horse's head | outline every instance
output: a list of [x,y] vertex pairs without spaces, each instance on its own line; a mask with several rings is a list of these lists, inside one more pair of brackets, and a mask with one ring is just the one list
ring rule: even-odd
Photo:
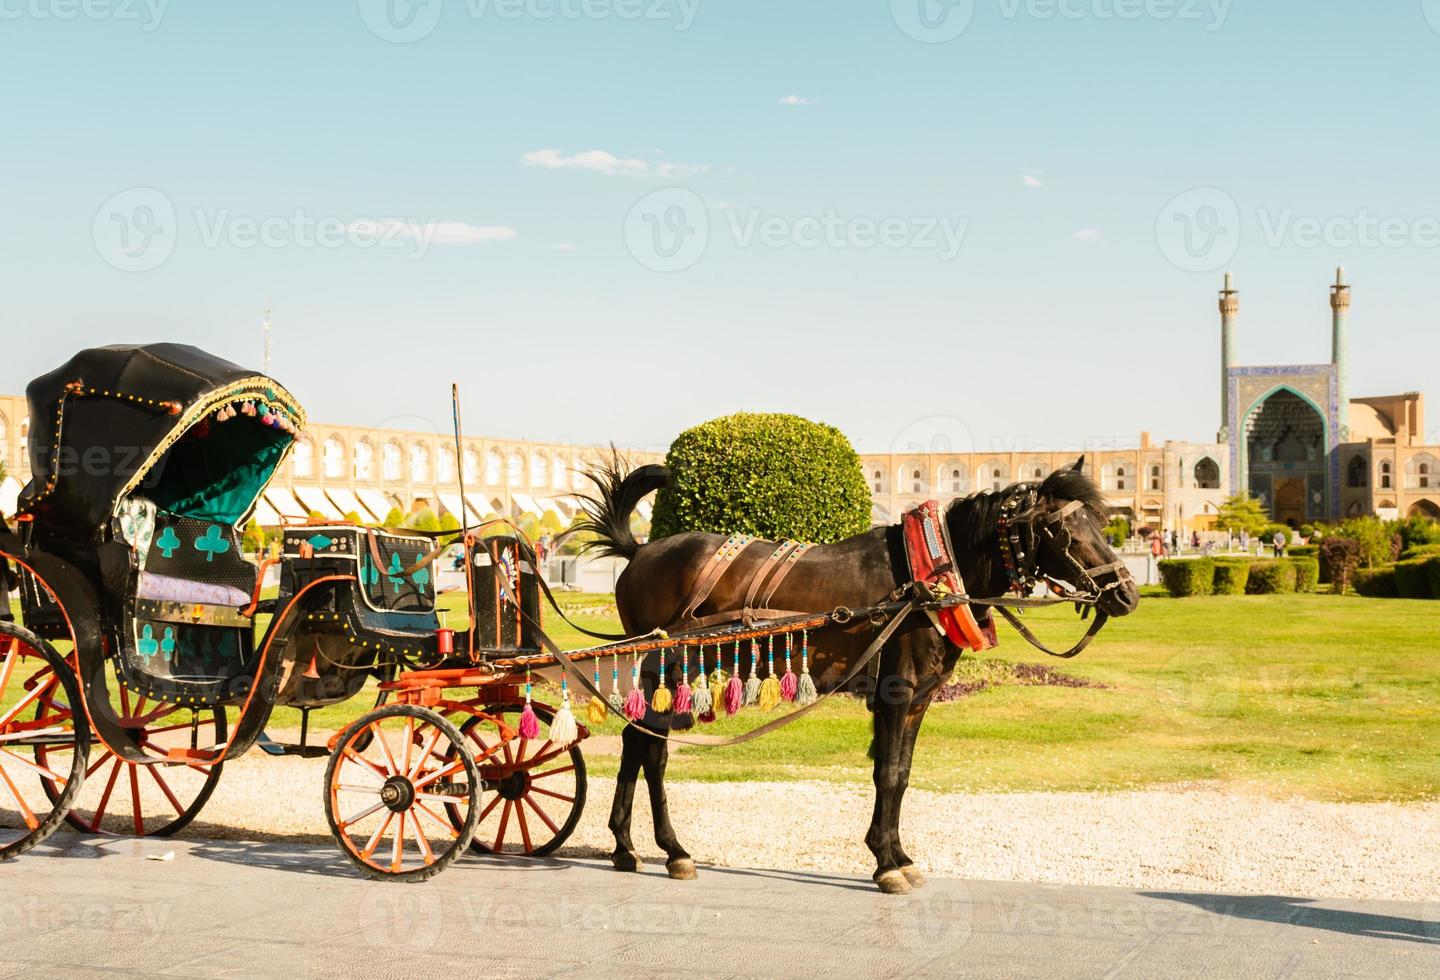
[[997,520],[997,535],[1003,562],[1010,580],[1026,588],[1036,579],[1046,580],[1055,592],[1070,592],[1096,597],[1099,609],[1112,616],[1126,616],[1138,607],[1139,591],[1130,573],[1103,535],[1106,522],[1104,498],[1091,480],[1083,474],[1083,455],[1073,467],[1058,470],[1038,484],[1018,484],[1004,491]]

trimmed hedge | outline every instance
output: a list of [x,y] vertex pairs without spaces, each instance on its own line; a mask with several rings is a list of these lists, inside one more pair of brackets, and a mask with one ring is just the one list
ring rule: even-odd
[[1413,546],[1402,552],[1401,559],[1406,560],[1431,557],[1440,556],[1440,544],[1423,544]]
[[1309,544],[1305,545],[1297,545],[1287,549],[1288,556],[1297,558],[1304,557],[1309,557],[1318,558],[1320,548],[1318,544]]
[[1440,556],[1429,558],[1426,562],[1426,569],[1430,588],[1431,598],[1440,599]]
[[1244,595],[1250,572],[1250,563],[1245,561],[1232,561],[1216,560],[1215,565],[1215,572],[1213,586],[1213,595]]
[[872,502],[859,457],[848,439],[834,427],[786,414],[739,413],[710,421],[682,432],[671,445],[665,461],[671,472],[671,483],[657,494],[650,533],[653,540],[688,531],[748,534],[771,540],[792,539],[817,543],[833,542],[866,531],[870,526]]
[[1246,589],[1247,594],[1255,595],[1278,594],[1293,594],[1296,590],[1296,567],[1291,562],[1278,560],[1255,561],[1251,564]]
[[1353,586],[1357,594],[1365,597],[1386,598],[1398,597],[1394,567],[1382,567],[1373,569],[1356,569],[1353,579]]
[[1286,560],[1295,568],[1296,576],[1296,591],[1304,593],[1317,591],[1319,580],[1320,568],[1318,559],[1311,557],[1293,557]]
[[1428,558],[1397,562],[1393,566],[1396,591],[1399,598],[1420,599],[1432,599],[1432,594],[1428,569]]
[[1213,560],[1205,558],[1193,559],[1169,559],[1159,562],[1159,569],[1163,582],[1172,596],[1179,597],[1207,596],[1212,594],[1215,571],[1215,564]]

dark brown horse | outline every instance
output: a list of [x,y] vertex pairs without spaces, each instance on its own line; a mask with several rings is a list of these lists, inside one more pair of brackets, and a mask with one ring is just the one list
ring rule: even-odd
[[[1018,545],[1019,578],[1089,586],[1098,596],[1099,610],[1116,617],[1136,609],[1139,591],[1103,537],[1104,501],[1092,483],[1081,471],[1083,461],[1036,484],[1017,484],[1002,491],[979,493],[953,502],[944,515],[968,594],[985,598],[1004,596],[1014,579],[1003,563],[1000,527],[1003,513]],[[880,651],[878,673],[863,671],[849,688],[863,689],[873,712],[872,770],[877,795],[866,841],[878,864],[873,878],[883,892],[904,893],[925,880],[899,842],[900,805],[908,783],[915,740],[934,693],[951,675],[961,650],[937,633],[927,615],[917,612],[908,616]],[[625,631],[632,635],[671,625],[702,568],[726,538],[718,534],[687,532],[640,546],[629,526],[638,501],[668,481],[666,468],[649,464],[626,475],[618,462],[591,475],[600,492],[587,500],[587,529],[598,536],[597,550],[630,560],[615,589],[618,609]],[[910,580],[898,526],[880,528],[809,551],[795,566],[771,601],[772,608],[824,612],[843,606],[857,609],[883,600]],[[657,844],[666,852],[670,877],[693,878],[696,866],[671,827],[663,782],[668,753],[666,741],[627,725],[610,822],[617,843],[611,859],[618,870],[637,871],[641,863],[629,833],[637,777],[643,771],[649,791]],[[828,627],[811,639],[811,669],[820,692],[831,690],[846,675],[877,633],[869,622]],[[750,576],[774,549],[759,542],[745,551],[694,615],[742,609]],[[650,711],[642,723],[654,731],[689,728],[692,717]],[[659,681],[657,654],[641,667],[647,702]],[[669,684],[682,675],[673,652],[665,669]]]

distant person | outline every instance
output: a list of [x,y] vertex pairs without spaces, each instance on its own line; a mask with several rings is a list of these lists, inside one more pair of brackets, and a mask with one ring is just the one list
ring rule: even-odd
[[1192,538],[1191,545],[1193,550],[1199,550],[1201,546],[1201,539],[1198,530],[1194,530],[1192,533]]
[[1288,541],[1286,532],[1277,530],[1273,538],[1273,543],[1275,550],[1276,557],[1283,557]]

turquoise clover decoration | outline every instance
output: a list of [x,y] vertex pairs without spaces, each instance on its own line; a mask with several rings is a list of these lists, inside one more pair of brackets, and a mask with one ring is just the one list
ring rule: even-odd
[[400,556],[398,552],[392,554],[387,576],[394,589],[398,590],[404,586],[404,579],[400,574],[403,570]]
[[172,661],[176,646],[176,636],[173,627],[166,626],[163,637],[159,645],[162,654],[163,660],[168,663]]
[[218,526],[212,524],[203,537],[196,539],[194,546],[198,550],[205,552],[207,556],[207,562],[211,562],[216,554],[224,554],[230,550],[230,542],[223,537]]
[[138,652],[145,658],[153,658],[159,651],[159,643],[155,640],[153,626],[146,624],[143,629],[142,634],[137,643]]
[[170,559],[181,546],[181,542],[172,527],[166,527],[160,537],[156,542],[156,546],[161,550],[165,559]]
[[375,585],[379,579],[379,571],[375,566],[369,555],[364,555],[361,560],[360,571],[360,580],[363,585]]

